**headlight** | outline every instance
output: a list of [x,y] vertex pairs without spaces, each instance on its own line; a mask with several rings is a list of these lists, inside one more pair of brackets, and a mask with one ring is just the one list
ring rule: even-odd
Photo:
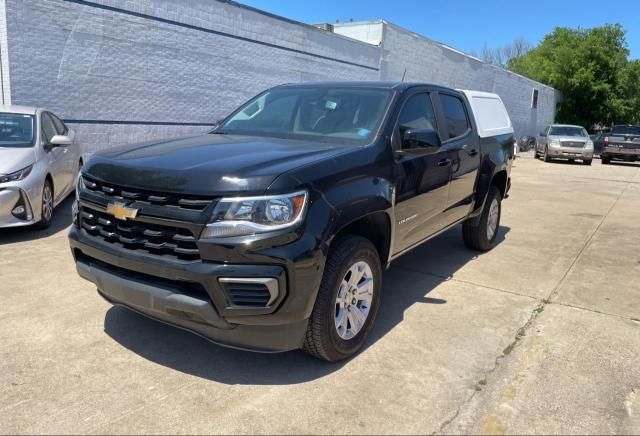
[[212,219],[203,232],[200,238],[218,238],[249,235],[268,232],[282,229],[293,226],[300,222],[303,218],[307,203],[307,191],[300,191],[291,194],[267,196],[226,198],[221,199],[214,209]]
[[80,192],[84,187],[84,183],[81,170],[79,171],[76,182],[75,193],[75,197],[78,202],[80,199]]
[[588,140],[586,143],[586,148],[593,148],[594,146],[594,144],[592,140]]
[[0,175],[0,183],[10,182],[22,180],[28,176],[32,170],[33,164],[29,166],[24,168],[20,170],[10,174],[4,175]]
[[550,143],[551,146],[557,146],[559,147],[561,145],[560,140],[551,140]]

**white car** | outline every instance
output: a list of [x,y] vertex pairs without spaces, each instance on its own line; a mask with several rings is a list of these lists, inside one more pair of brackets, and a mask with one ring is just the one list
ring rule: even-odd
[[16,106],[0,106],[0,227],[15,227],[35,224],[38,228],[46,228],[51,224],[55,207],[69,194],[74,191],[76,178],[82,163],[80,148],[75,139],[75,133],[65,125],[63,121],[46,109]]

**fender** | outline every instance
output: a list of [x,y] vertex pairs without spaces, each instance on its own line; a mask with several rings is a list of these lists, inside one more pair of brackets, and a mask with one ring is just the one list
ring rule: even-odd
[[[514,137],[512,133],[495,137],[480,138],[480,144],[483,156],[478,173],[474,201],[474,209],[470,215],[472,224],[477,224],[483,209],[490,188],[496,175],[502,172],[506,172],[508,180],[513,159],[513,143]],[[506,188],[501,194],[505,195]]]

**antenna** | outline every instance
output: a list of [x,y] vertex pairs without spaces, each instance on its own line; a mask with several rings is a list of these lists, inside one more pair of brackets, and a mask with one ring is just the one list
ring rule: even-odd
[[402,80],[400,81],[404,82],[405,77],[407,70],[406,66],[405,68],[402,76]]

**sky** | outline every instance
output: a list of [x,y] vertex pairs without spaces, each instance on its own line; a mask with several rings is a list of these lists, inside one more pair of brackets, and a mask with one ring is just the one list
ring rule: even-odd
[[[468,53],[472,52],[481,53],[484,44],[491,48],[503,47],[518,37],[523,37],[535,45],[556,26],[589,28],[608,23],[621,23],[627,32],[627,41],[631,59],[640,59],[640,0],[536,0],[532,1],[504,0],[316,0],[239,0],[239,2],[271,13],[309,24],[325,22],[370,20],[381,18],[437,41]],[[518,6],[523,5],[525,10]]]

